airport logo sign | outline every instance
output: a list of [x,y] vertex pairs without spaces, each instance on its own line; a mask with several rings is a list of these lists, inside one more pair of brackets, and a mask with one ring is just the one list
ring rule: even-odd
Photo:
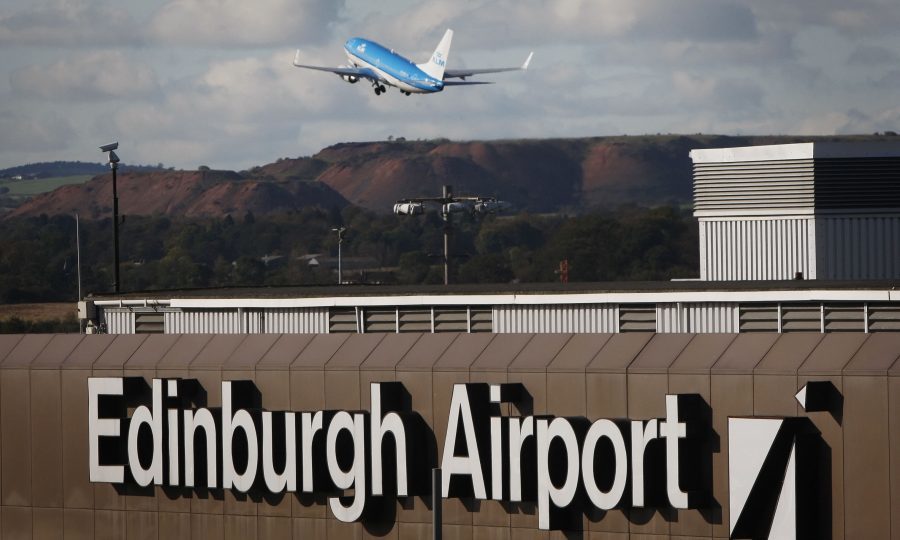
[[[830,493],[830,460],[825,456],[823,440],[808,417],[773,418],[730,417],[728,421],[729,477],[729,529],[731,538],[775,539],[826,538],[831,536],[828,531],[829,518],[822,509],[831,507],[826,495]],[[842,398],[832,383],[825,381],[813,381],[804,386],[794,397],[807,412],[830,412],[838,415],[842,405]]]

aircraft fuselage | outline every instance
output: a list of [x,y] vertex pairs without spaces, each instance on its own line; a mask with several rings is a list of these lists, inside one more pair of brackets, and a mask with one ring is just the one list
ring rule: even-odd
[[433,93],[442,91],[444,87],[443,81],[431,77],[424,72],[413,62],[399,54],[373,41],[361,38],[351,38],[346,42],[344,47],[349,61],[354,67],[367,68],[378,74],[386,83],[396,87],[403,91],[411,93]]

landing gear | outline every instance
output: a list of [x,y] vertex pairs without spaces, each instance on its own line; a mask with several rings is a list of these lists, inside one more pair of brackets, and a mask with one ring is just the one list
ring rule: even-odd
[[411,95],[411,92],[405,91],[401,91],[404,95],[409,96]]
[[379,95],[386,92],[386,88],[385,86],[375,83],[373,84],[375,95]]

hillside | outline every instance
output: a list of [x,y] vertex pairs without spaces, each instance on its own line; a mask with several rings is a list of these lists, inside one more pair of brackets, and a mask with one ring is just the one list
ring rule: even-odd
[[[876,136],[812,137],[780,136],[746,137],[704,135],[688,136],[654,136],[462,142],[445,140],[341,143],[325,148],[312,157],[286,158],[239,173],[228,171],[175,171],[137,172],[119,171],[120,211],[125,214],[199,216],[211,216],[278,213],[312,205],[343,208],[348,202],[381,213],[389,212],[396,199],[439,195],[443,184],[453,185],[456,193],[498,197],[512,203],[517,211],[546,212],[578,212],[598,207],[613,208],[623,205],[690,204],[692,185],[691,149],[784,143],[817,140],[870,140]],[[111,214],[111,176],[107,173],[84,184],[68,186],[35,197],[8,215],[13,216],[51,215],[76,211],[91,219]]]
[[[0,170],[0,179],[21,176],[25,178],[45,178],[102,174],[108,170],[108,165],[101,163],[92,163],[76,161],[55,161],[57,162],[34,163]],[[131,171],[141,171],[145,172],[163,170],[162,165],[152,166],[123,164],[120,169]]]
[[[239,173],[228,171],[164,171],[155,173],[119,173],[117,179],[120,215],[158,215],[190,217],[235,215],[242,216],[249,212],[258,215],[294,210],[309,206],[334,207],[343,208],[348,202],[324,184],[301,182],[277,182],[243,177]],[[112,174],[105,174],[81,185],[69,185],[35,197],[10,213],[8,218],[28,216],[67,214],[77,211],[85,219],[99,219],[112,214]]]

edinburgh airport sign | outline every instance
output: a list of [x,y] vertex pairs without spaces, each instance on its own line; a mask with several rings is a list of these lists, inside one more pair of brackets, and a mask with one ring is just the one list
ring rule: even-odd
[[[206,407],[206,393],[196,380],[125,378],[96,377],[88,379],[90,481],[142,488],[154,486],[203,493],[230,490],[254,496],[288,493],[324,495],[336,519],[347,522],[374,519],[379,501],[430,494],[430,468],[442,468],[441,496],[536,505],[540,529],[569,528],[583,511],[619,508],[701,508],[710,500],[711,472],[710,413],[705,402],[696,394],[664,395],[665,418],[589,420],[583,417],[530,415],[530,396],[522,385],[457,384],[453,388],[445,437],[440,443],[419,414],[411,408],[409,395],[400,382],[371,383],[369,410],[269,411],[260,407],[261,397],[251,381],[222,381],[220,408]],[[503,410],[518,410],[523,416],[503,415]]]

